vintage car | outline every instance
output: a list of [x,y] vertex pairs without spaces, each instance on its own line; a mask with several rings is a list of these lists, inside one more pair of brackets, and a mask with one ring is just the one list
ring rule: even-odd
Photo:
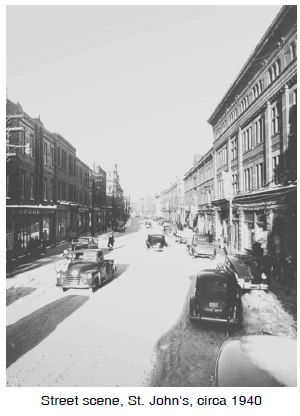
[[114,263],[114,259],[109,255],[104,256],[102,249],[87,249],[83,250],[76,250],[73,254],[72,259],[68,265],[67,270],[58,272],[57,282],[57,286],[61,287],[64,291],[71,288],[90,289],[94,291],[99,285],[112,278],[116,270]]
[[125,232],[125,223],[122,221],[118,221],[115,228],[115,231],[120,232]]
[[[232,337],[224,341],[220,348],[215,365],[214,373],[211,378],[211,387],[297,387],[297,341],[295,340],[284,338],[265,333],[256,334]],[[260,400],[260,396],[255,396],[255,400]],[[254,403],[259,405],[261,403]]]
[[170,224],[164,224],[163,227],[163,233],[166,234],[171,234],[172,232],[172,228]]
[[72,251],[74,251],[89,248],[97,248],[97,240],[90,236],[86,237],[81,237],[73,239],[72,238],[71,247]]
[[152,224],[151,221],[146,221],[145,223],[145,227],[148,228],[152,228]]
[[196,257],[209,257],[213,260],[216,256],[216,249],[213,245],[209,235],[194,234],[189,244],[187,244],[187,252],[193,259]]
[[149,234],[146,241],[146,245],[148,250],[151,249],[155,251],[163,251],[164,247],[167,247],[168,245],[163,234]]
[[227,324],[227,334],[229,329],[229,324],[236,324],[240,329],[242,321],[241,289],[236,280],[235,274],[230,271],[226,271],[210,269],[206,269],[201,271],[197,276],[194,294],[190,297],[189,312],[189,318],[191,322],[198,320],[223,322]]
[[224,264],[218,264],[217,267],[219,269],[230,270],[234,272],[239,284],[244,291],[253,290],[268,290],[268,286],[266,283],[266,276],[262,273],[261,269],[256,260],[253,256],[249,255],[241,254],[235,254],[231,255],[227,255],[225,258]]

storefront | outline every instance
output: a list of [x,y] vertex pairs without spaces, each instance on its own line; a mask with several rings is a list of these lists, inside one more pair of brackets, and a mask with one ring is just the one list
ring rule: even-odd
[[11,259],[26,254],[27,250],[28,242],[32,239],[44,240],[47,246],[55,242],[55,230],[54,230],[56,206],[40,207],[42,206],[33,206],[23,207],[17,206],[19,207],[7,207],[6,236],[6,243],[7,259]]

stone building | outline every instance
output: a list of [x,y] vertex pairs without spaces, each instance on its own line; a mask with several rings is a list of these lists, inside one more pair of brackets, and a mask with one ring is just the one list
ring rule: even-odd
[[214,198],[212,202],[215,211],[216,237],[223,236],[231,241],[232,247],[237,250],[250,249],[254,241],[260,241],[266,251],[276,251],[282,253],[296,250],[296,167],[297,163],[296,146],[297,70],[297,6],[284,6],[280,11],[208,120],[213,129],[214,140],[212,149],[214,161]]

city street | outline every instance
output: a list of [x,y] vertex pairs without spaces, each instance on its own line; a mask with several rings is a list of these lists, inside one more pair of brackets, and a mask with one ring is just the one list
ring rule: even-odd
[[[179,245],[170,237],[168,247],[162,252],[147,251],[145,243],[147,231],[141,218],[132,218],[128,221],[126,233],[115,233],[116,240],[114,254],[117,271],[113,280],[105,284],[94,293],[81,289],[62,292],[56,285],[56,273],[68,264],[60,254],[55,261],[7,279],[7,298],[12,292],[20,294],[9,301],[7,308],[7,386],[101,386],[105,387],[126,386],[209,386],[209,380],[220,345],[226,338],[226,328],[219,323],[191,324],[187,316],[188,300],[194,289],[196,275],[201,269],[212,268],[225,256],[219,249],[216,260],[194,259],[187,255],[185,245]],[[296,322],[272,293],[254,291],[242,296],[243,310],[242,333],[248,334],[262,330],[284,337],[296,339]],[[100,236],[102,246],[107,247],[107,236]]]

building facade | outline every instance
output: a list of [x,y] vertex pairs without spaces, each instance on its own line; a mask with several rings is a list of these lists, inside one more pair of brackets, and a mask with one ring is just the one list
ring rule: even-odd
[[[6,238],[7,260],[26,254],[29,239],[43,240],[49,245],[79,235],[95,231],[104,231],[106,220],[106,173],[100,166],[92,170],[76,156],[76,148],[58,133],[50,133],[44,126],[40,118],[33,119],[23,111],[22,106],[7,99],[6,106],[6,111],[9,128],[24,128],[23,132],[13,131],[9,136],[9,146],[22,146],[17,148],[17,155],[7,158],[6,169]],[[25,145],[29,145],[29,153],[25,149]],[[14,118],[17,114],[21,118]]]
[[123,191],[120,184],[119,174],[117,168],[117,163],[113,168],[113,169],[107,172],[106,181],[107,208],[107,222],[113,222],[117,220],[123,220]]
[[296,6],[284,6],[263,37],[208,121],[213,128],[214,140],[213,144],[214,172],[214,198],[212,202],[215,211],[216,225],[215,233],[217,237],[222,235],[230,241],[233,248],[237,250],[250,249],[254,241],[260,241],[266,251],[276,251],[278,254],[296,250],[296,173],[297,157],[296,153],[297,65],[297,24]]

